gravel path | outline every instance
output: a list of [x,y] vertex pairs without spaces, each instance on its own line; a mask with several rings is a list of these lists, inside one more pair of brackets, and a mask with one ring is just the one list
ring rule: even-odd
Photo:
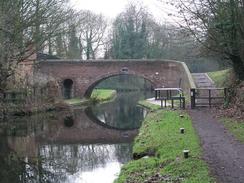
[[[209,166],[211,173],[216,179],[218,183],[244,183],[244,145],[235,139],[224,127],[222,123],[217,120],[211,112],[209,108],[200,108],[193,110],[189,110],[189,113],[192,119],[194,127],[200,138],[203,151],[203,157]],[[196,73],[192,75],[194,79],[196,86],[200,88],[209,88],[214,87],[214,84],[207,74],[203,73]],[[149,102],[160,105],[157,101],[153,101],[152,98]]]
[[190,110],[189,112],[192,118],[194,126],[201,140],[202,147],[204,152],[203,151],[204,158],[209,165],[211,172],[216,178],[218,182],[223,183],[244,183],[244,145],[239,142],[231,135],[227,131],[224,127],[218,120],[214,118],[209,109],[203,109],[199,110]]
[[[244,145],[237,141],[224,127],[217,119],[213,117],[209,108],[199,108],[194,110],[190,110],[189,112],[192,118],[193,124],[200,138],[203,150],[203,155],[210,168],[211,173],[212,173],[219,183],[244,183]],[[214,87],[214,83],[208,76],[206,73],[194,73],[192,75],[196,85],[199,88],[210,88]]]

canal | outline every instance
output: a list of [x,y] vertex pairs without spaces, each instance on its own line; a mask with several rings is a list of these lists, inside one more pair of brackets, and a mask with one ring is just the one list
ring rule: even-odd
[[132,156],[132,143],[134,138],[138,132],[138,129],[146,115],[146,110],[138,105],[138,101],[143,99],[152,97],[152,92],[140,89],[131,91],[118,91],[116,99],[107,103],[98,104],[90,106],[85,109],[77,107],[69,111],[53,112],[25,117],[12,117],[0,122],[0,183],[20,183],[18,182],[33,183],[47,182],[56,183],[112,183],[118,175],[123,164],[131,160]]

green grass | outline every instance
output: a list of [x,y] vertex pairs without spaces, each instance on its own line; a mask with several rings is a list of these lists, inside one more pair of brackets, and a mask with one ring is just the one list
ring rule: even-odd
[[73,99],[68,99],[64,100],[65,103],[71,105],[85,105],[89,103],[89,100],[85,99],[75,98],[71,98]]
[[[209,175],[208,165],[201,159],[202,155],[198,137],[193,129],[190,117],[186,113],[182,113],[185,118],[179,118],[180,112],[176,111],[157,110],[148,114],[141,127],[139,133],[134,142],[133,150],[133,154],[139,155],[152,154],[154,155],[147,158],[142,158],[138,160],[134,160],[123,166],[119,177],[116,181],[116,183],[122,183],[126,182],[130,183],[140,183],[150,179],[156,176],[161,178],[160,182],[175,182],[196,183],[200,182],[205,183],[215,182]],[[187,160],[183,156],[183,149],[190,149],[190,156]],[[180,134],[180,128],[185,128],[186,134]]]
[[91,100],[98,102],[102,102],[111,100],[115,98],[116,94],[116,90],[104,89],[94,89],[91,96]]
[[232,119],[226,118],[225,118],[221,120],[223,123],[226,129],[227,128],[234,136],[234,137],[243,143],[244,143],[244,121],[237,121]]
[[[161,106],[159,105],[153,104],[149,102],[146,100],[142,100],[138,102],[138,104],[146,108],[153,110],[161,109]],[[178,100],[174,100],[174,107],[176,108],[180,106],[180,101]],[[190,102],[188,97],[185,97],[185,105]],[[166,100],[168,101],[166,102],[170,104],[170,106],[166,106],[169,108],[171,108],[171,101],[172,100]]]
[[138,104],[142,106],[151,110],[156,110],[161,108],[161,106],[159,105],[153,104],[149,102],[146,100],[141,100],[143,101],[139,101]]
[[208,74],[209,76],[214,82],[217,87],[227,87],[228,83],[227,81],[230,80],[227,78],[229,78],[231,73],[231,69],[228,69],[224,70],[212,72],[209,72]]
[[90,100],[87,99],[75,98],[64,100],[65,103],[71,105],[86,105],[92,102],[100,102],[109,101],[115,98],[116,94],[116,91],[114,90],[100,89],[96,89],[94,90],[93,90]]

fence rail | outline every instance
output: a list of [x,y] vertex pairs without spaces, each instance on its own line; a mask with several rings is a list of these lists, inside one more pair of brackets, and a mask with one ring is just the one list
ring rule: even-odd
[[174,100],[179,101],[180,105],[179,107],[184,109],[185,107],[185,99],[183,91],[181,88],[156,88],[155,91],[155,100],[160,100],[161,102],[161,107],[163,107],[163,101],[164,103],[164,107],[166,107],[167,101],[171,101],[171,107],[174,108]]
[[193,88],[189,91],[191,91],[191,108],[206,106],[206,107],[210,107],[224,104],[227,98],[227,94],[228,90],[227,88],[196,88],[198,89]]

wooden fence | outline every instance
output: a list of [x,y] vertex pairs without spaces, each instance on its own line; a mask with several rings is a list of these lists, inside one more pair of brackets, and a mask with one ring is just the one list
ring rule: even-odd
[[191,92],[191,107],[192,109],[196,107],[205,107],[203,106],[210,107],[224,104],[227,99],[227,95],[228,89],[226,88],[199,88],[195,89],[192,88],[190,92]]
[[185,107],[185,99],[183,91],[181,88],[156,88],[155,91],[155,100],[160,100],[161,102],[161,107],[163,107],[163,101],[164,103],[164,107],[166,107],[167,101],[171,101],[171,107],[174,108],[174,100],[179,101],[180,105],[179,107],[184,109]]

